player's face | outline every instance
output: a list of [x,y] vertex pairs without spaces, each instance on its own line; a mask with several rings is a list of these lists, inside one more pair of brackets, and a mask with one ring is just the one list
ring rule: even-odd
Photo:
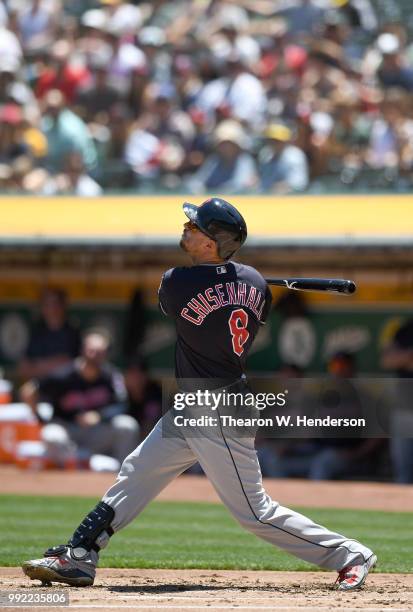
[[200,235],[203,236],[196,224],[191,221],[187,221],[189,222],[184,223],[184,227],[183,232],[181,238],[180,245],[182,249],[190,254],[193,250],[198,244],[200,239]]
[[193,221],[189,221],[184,224],[184,228],[180,243],[181,248],[191,256],[197,258],[207,253],[213,243],[213,241],[200,230]]

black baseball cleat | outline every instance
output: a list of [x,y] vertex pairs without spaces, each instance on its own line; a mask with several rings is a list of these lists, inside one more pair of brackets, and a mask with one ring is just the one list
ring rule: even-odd
[[26,561],[22,565],[23,572],[31,579],[38,579],[44,584],[49,585],[53,582],[65,583],[72,586],[89,586],[93,585],[98,557],[96,552],[92,551],[82,560],[74,559],[71,553],[71,547],[62,545],[47,550],[43,558]]

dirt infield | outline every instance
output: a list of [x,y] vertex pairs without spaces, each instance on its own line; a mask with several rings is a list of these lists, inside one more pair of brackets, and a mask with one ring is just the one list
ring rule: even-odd
[[[335,577],[334,572],[280,572],[201,570],[151,570],[101,569],[98,573],[95,585],[90,588],[61,587],[70,594],[70,610],[98,609],[137,610],[257,610],[327,612],[332,610],[366,612],[406,612],[413,609],[413,575],[371,574],[363,591],[348,593],[337,592],[332,587]],[[265,485],[268,492],[285,505],[294,505],[401,511],[413,511],[413,487],[388,484],[329,482],[312,483],[298,480],[266,480]],[[95,474],[87,472],[26,472],[3,466],[0,470],[0,493],[101,496],[114,480],[113,474]],[[181,501],[219,501],[209,482],[204,477],[182,476],[166,488],[157,499]],[[43,589],[37,581],[32,582],[17,568],[0,568],[0,592],[6,589],[17,589],[29,593],[54,592],[57,587]],[[63,610],[48,606],[37,610]]]
[[[320,572],[262,572],[198,570],[125,570],[101,569],[98,574],[95,585],[89,588],[60,587],[70,594],[70,611],[92,608],[98,609],[173,610],[261,610],[313,612],[329,612],[334,609],[339,611],[388,612],[404,612],[413,609],[413,575],[394,575],[372,574],[363,590],[349,593],[337,592],[331,587],[335,574]],[[16,568],[1,568],[0,590],[17,589],[27,593],[42,592],[50,593],[59,588],[41,589],[37,581],[31,582]],[[48,607],[47,610],[63,610]]]

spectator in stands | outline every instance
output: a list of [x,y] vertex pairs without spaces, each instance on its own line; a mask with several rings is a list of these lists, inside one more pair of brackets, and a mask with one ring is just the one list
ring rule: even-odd
[[135,358],[129,364],[125,372],[125,382],[128,395],[128,412],[139,422],[141,438],[144,439],[151,430],[162,415],[162,390],[159,384],[150,378],[147,366],[142,359]]
[[5,104],[11,101],[10,98],[10,93],[11,89],[16,81],[17,75],[19,68],[19,62],[15,60],[2,60],[0,67],[0,104]]
[[177,100],[175,88],[171,83],[165,83],[161,85],[154,83],[146,90],[146,124],[148,129],[163,142],[168,140],[175,141],[186,149],[194,136],[194,129],[193,124],[188,114],[180,109],[177,105]]
[[145,59],[145,63],[139,66],[141,70],[144,64],[152,82],[159,83],[168,82],[170,78],[171,62],[170,54],[166,50],[167,39],[163,28],[155,26],[146,26],[140,30],[137,36],[137,44]]
[[25,355],[18,368],[20,377],[25,380],[49,375],[56,369],[71,362],[80,353],[80,333],[78,328],[69,320],[67,310],[67,296],[63,289],[52,287],[46,287],[40,297],[40,319],[33,325]]
[[63,165],[63,172],[55,177],[49,179],[43,188],[43,193],[47,195],[62,194],[72,194],[81,197],[94,197],[102,194],[102,188],[92,177],[87,174],[81,153],[77,151],[73,151],[66,156]]
[[[30,193],[42,193],[43,185],[63,170],[63,161],[73,150],[81,152],[87,171],[97,169],[96,178],[103,188],[146,190],[179,189],[200,170],[208,152],[206,140],[223,121],[231,119],[240,123],[254,142],[267,124],[287,122],[295,135],[295,143],[309,163],[309,178],[299,190],[349,186],[357,179],[369,189],[387,187],[405,190],[411,188],[410,106],[403,105],[397,139],[402,151],[383,173],[375,172],[368,156],[350,154],[343,165],[334,151],[334,129],[344,112],[339,100],[353,98],[353,125],[376,123],[375,130],[382,136],[377,104],[391,86],[413,92],[412,49],[407,23],[387,23],[377,36],[377,22],[389,22],[386,2],[373,9],[371,0],[293,0],[274,2],[255,0],[196,2],[159,0],[149,3],[115,0],[101,3],[53,2],[46,0],[17,1],[0,3],[0,105],[16,104],[33,127],[43,129],[50,149],[46,166],[40,155],[31,154],[33,167],[28,180],[13,179],[10,188]],[[14,172],[7,164],[2,169],[2,186]],[[169,90],[174,93],[158,98],[153,92]],[[64,104],[56,101],[56,89],[64,96]],[[402,7],[392,7],[393,15],[402,15]],[[258,151],[243,151],[257,158]],[[263,191],[258,181],[254,189]]]
[[413,483],[413,411],[411,385],[411,380],[413,376],[413,319],[407,319],[399,329],[390,343],[386,346],[382,356],[382,367],[395,373],[399,380],[396,390],[393,407],[390,414],[391,423],[391,432],[390,447],[394,481],[403,484]]
[[370,34],[375,32],[378,25],[376,12],[370,0],[332,0],[332,4],[340,14],[344,16],[350,27],[354,29],[357,34],[361,31]]
[[86,168],[91,169],[96,165],[97,160],[96,153],[96,149],[86,124],[73,112],[65,107],[65,100],[63,95],[59,90],[53,89],[46,94],[44,101],[44,113],[41,124],[42,130],[46,137],[48,145],[47,166],[54,172],[62,170],[65,158],[70,153],[77,151],[81,153]]
[[261,53],[260,46],[256,39],[248,34],[249,22],[248,13],[241,7],[234,5],[216,3],[214,8],[209,30],[206,34],[213,56],[219,61],[225,61],[233,55],[238,55],[251,70],[259,62]]
[[[23,53],[21,45],[17,35],[12,29],[6,26],[2,27],[0,24],[0,56],[2,59],[2,63],[13,67],[13,71],[14,71],[19,69],[23,60]],[[10,23],[6,25],[11,25]]]
[[259,162],[260,190],[265,193],[288,193],[302,191],[306,189],[309,179],[308,163],[304,152],[296,146],[292,144],[292,132],[287,126],[280,124],[271,124],[266,129],[264,133],[265,139],[265,147],[260,153]]
[[175,87],[168,83],[160,84],[152,83],[145,89],[144,102],[145,111],[138,117],[136,130],[132,131],[128,141],[126,151],[127,159],[134,169],[138,178],[149,180],[156,179],[160,185],[163,181],[163,177],[172,177],[173,182],[180,183],[178,175],[186,154],[195,132],[192,121],[187,113],[180,109],[177,104]]
[[215,131],[213,139],[215,150],[206,160],[194,176],[188,183],[190,190],[194,193],[212,192],[239,193],[251,190],[255,183],[257,178],[254,159],[247,149],[248,144],[246,135],[240,123],[233,120],[226,120],[219,124]]
[[264,89],[259,79],[252,73],[243,56],[237,51],[232,51],[225,60],[225,71],[224,75],[207,83],[201,90],[196,101],[197,106],[208,113],[215,114],[222,119],[231,117],[251,126],[259,126],[263,120],[267,105]]
[[406,118],[403,113],[401,106],[403,102],[403,91],[396,89],[391,89],[386,94],[380,104],[380,111],[372,123],[368,150],[366,156],[366,161],[372,168],[380,170],[389,169],[393,169],[396,174],[400,165],[401,165],[402,141],[408,138],[409,130],[404,129],[406,126]]
[[[382,447],[383,440],[375,438],[351,438],[347,437],[333,438],[328,436],[332,435],[327,430],[327,437],[317,439],[316,449],[309,463],[309,470],[308,477],[313,480],[332,480],[344,475],[362,475],[370,472],[374,473],[377,469],[377,453]],[[366,391],[352,384],[351,380],[357,376],[355,356],[351,353],[340,351],[335,354],[329,359],[327,367],[330,378],[326,387],[329,392],[319,396],[323,400],[319,407],[318,415],[322,418],[323,416],[357,418],[369,411],[369,396]],[[330,386],[332,380],[334,385]]]
[[137,185],[146,185],[155,183],[161,175],[161,156],[162,148],[160,139],[150,132],[142,122],[138,120],[129,134],[125,144],[124,159],[133,172]]
[[104,7],[107,18],[107,30],[116,32],[121,36],[127,38],[134,35],[138,29],[142,26],[143,18],[143,13],[140,7],[135,5],[135,3],[119,0],[104,0],[101,3]]
[[23,117],[21,109],[18,105],[10,103],[0,107],[0,163],[9,163],[18,157],[29,152],[29,148],[23,139]]
[[148,324],[145,294],[142,288],[138,287],[133,290],[125,313],[123,333],[122,354],[123,358],[126,362],[135,363],[136,359],[136,355],[140,355],[142,344],[144,341],[147,325]]
[[93,57],[89,65],[91,76],[91,81],[83,87],[78,90],[75,101],[75,105],[79,110],[84,120],[88,123],[95,120],[98,113],[104,113],[106,122],[108,124],[108,117],[112,107],[121,100],[119,93],[113,86],[108,83],[108,72],[107,59],[104,55]]
[[289,33],[293,37],[299,37],[306,35],[317,37],[320,32],[325,12],[325,9],[321,8],[314,0],[295,0],[290,7],[289,7],[279,12],[287,21]]
[[393,87],[399,87],[409,92],[413,92],[413,68],[407,63],[402,51],[400,42],[396,35],[389,32],[385,32],[380,35],[377,40],[377,47],[381,55],[382,59],[377,72],[378,79],[384,88]]
[[[314,451],[315,445],[314,440],[299,439],[284,437],[264,438],[260,436],[260,430],[258,430],[256,441],[257,452],[262,473],[266,477],[281,478],[295,476],[302,476],[305,472],[305,468],[308,464],[308,456]],[[288,415],[300,414],[303,406],[307,405],[308,397],[300,385],[305,373],[304,369],[294,363],[283,363],[276,373],[276,379],[280,384],[280,388],[289,388],[289,400],[287,404],[287,411]],[[268,407],[265,412],[265,416],[275,416],[275,414],[270,414]],[[277,414],[281,413],[278,406]]]
[[147,67],[145,66],[136,69],[131,72],[130,82],[128,90],[123,98],[123,102],[128,108],[130,114],[133,119],[137,119],[145,110],[146,92],[152,82],[149,76]]
[[56,13],[56,7],[51,3],[44,0],[32,0],[24,4],[22,9],[18,14],[18,22],[20,37],[22,44],[24,50],[32,50],[51,42],[56,34],[57,30]]
[[131,131],[132,114],[126,104],[120,103],[113,106],[111,110],[108,114],[109,118],[109,137],[102,148],[99,163],[94,173],[99,183],[105,187],[131,188],[134,184],[134,174],[133,170],[134,166],[136,153],[135,148],[139,151],[139,142],[130,141],[133,130]]
[[66,100],[71,103],[73,102],[80,87],[81,87],[90,80],[90,74],[88,69],[81,64],[75,64],[71,59],[73,52],[71,44],[67,39],[60,39],[55,42],[50,51],[50,55],[46,56],[46,63],[41,70],[37,80],[35,92],[37,97],[41,99],[45,97],[47,93],[55,89],[61,92]]
[[120,96],[124,96],[127,92],[130,86],[131,77],[133,72],[145,68],[147,63],[145,53],[127,37],[124,37],[118,29],[109,27],[106,31],[106,38],[109,42],[112,50],[110,61],[108,63],[108,83],[117,90]]
[[44,426],[41,436],[47,446],[50,458],[63,463],[75,451],[78,459],[87,460],[94,454],[102,454],[110,456],[121,462],[137,445],[139,430],[138,424],[131,416],[127,415],[126,394],[123,377],[116,369],[107,362],[109,343],[106,336],[98,332],[90,332],[84,337],[81,356],[46,376],[33,379],[23,386],[21,392],[22,400],[28,404],[36,415],[39,401],[49,401],[54,409],[52,421]]
[[[274,477],[305,477],[315,480],[329,480],[350,475],[366,475],[369,469],[374,473],[377,468],[377,455],[383,444],[383,440],[372,438],[331,438],[331,430],[327,430],[327,437],[312,439],[284,439],[271,444],[272,458],[267,451],[264,455],[267,474]],[[352,384],[351,379],[356,376],[354,355],[344,352],[338,352],[329,359],[328,364],[329,379],[325,382],[320,382],[320,388],[312,387],[313,396],[309,392],[309,386],[294,386],[294,393],[290,396],[296,400],[288,409],[288,414],[308,414],[313,410],[317,417],[359,417],[369,399],[368,395]]]
[[40,72],[36,85],[36,96],[40,99],[44,98],[49,91],[56,90],[61,92],[67,102],[72,103],[74,100],[80,87],[86,84],[90,79],[90,74],[87,68],[81,65],[75,63],[70,59],[73,52],[71,44],[68,40],[62,39],[55,42],[52,47],[48,61],[44,67]]
[[3,27],[7,24],[8,20],[8,16],[5,5],[4,6],[3,0],[0,0],[0,27]]
[[357,98],[352,96],[343,97],[336,100],[336,119],[331,136],[329,150],[330,161],[339,168],[357,173],[364,165],[366,158],[367,149],[369,142],[373,119],[360,111],[360,104]]

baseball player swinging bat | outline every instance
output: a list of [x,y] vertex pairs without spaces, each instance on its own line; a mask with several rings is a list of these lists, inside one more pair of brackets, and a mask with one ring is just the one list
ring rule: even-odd
[[349,295],[355,293],[356,289],[355,283],[351,280],[339,279],[309,278],[289,278],[285,279],[279,278],[265,278],[266,282],[271,285],[281,286],[293,290],[316,291],[333,292],[345,294]]
[[[283,506],[270,498],[264,489],[253,435],[240,438],[221,426],[220,406],[216,406],[216,423],[206,430],[196,423],[188,429],[182,429],[176,421],[173,407],[165,413],[139,447],[126,456],[117,479],[78,526],[67,543],[48,548],[42,558],[25,561],[21,567],[25,574],[46,584],[61,582],[75,586],[91,586],[94,581],[100,552],[107,546],[111,537],[128,525],[169,482],[199,461],[222,501],[243,527],[264,540],[304,560],[338,572],[336,583],[339,590],[351,590],[362,586],[371,568],[375,566],[377,557],[369,548],[359,542],[314,523],[312,519]],[[252,267],[232,261],[232,257],[247,239],[247,225],[240,212],[230,203],[219,198],[210,198],[199,206],[186,202],[182,207],[187,219],[184,224],[180,245],[191,261],[191,265],[171,268],[163,276],[158,292],[159,306],[163,314],[173,320],[177,333],[175,360],[175,374],[180,391],[200,384],[208,392],[224,379],[226,389],[232,387],[242,399],[249,389],[245,372],[248,353],[261,325],[265,324],[273,304],[268,282],[296,289],[331,290],[352,293],[356,286],[350,281],[319,279],[271,279],[267,281]],[[194,406],[195,414],[204,408],[203,404]]]

